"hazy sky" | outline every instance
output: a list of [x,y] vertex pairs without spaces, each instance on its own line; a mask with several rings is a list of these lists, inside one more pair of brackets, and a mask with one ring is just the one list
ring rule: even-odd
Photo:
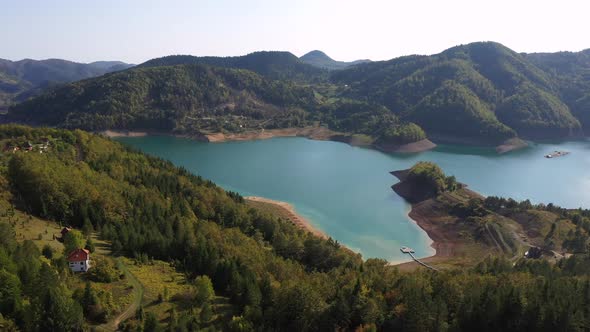
[[215,55],[240,55],[259,50],[287,50],[299,56],[318,48],[337,60],[352,60],[362,58],[381,60],[409,54],[434,54],[454,45],[492,39],[520,52],[569,50],[578,51],[590,47],[589,0],[495,0],[489,1],[467,0],[370,0],[358,1],[336,0],[225,0],[209,1],[169,0],[165,1],[143,0],[0,0],[0,58],[15,60],[26,58],[40,59],[61,58],[83,62],[102,60],[120,60],[133,63],[140,63],[150,58],[172,54]]

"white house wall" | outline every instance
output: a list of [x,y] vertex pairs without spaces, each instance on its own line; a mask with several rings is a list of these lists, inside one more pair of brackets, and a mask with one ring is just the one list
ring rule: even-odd
[[84,261],[78,262],[69,262],[69,266],[72,271],[75,272],[86,272],[90,267],[90,261],[88,260]]

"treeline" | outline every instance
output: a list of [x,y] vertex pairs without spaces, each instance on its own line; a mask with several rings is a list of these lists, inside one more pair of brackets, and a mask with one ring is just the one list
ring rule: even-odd
[[[212,183],[160,159],[146,156],[107,139],[79,131],[38,129],[16,126],[0,126],[1,143],[24,138],[49,137],[53,147],[48,153],[0,154],[0,184],[4,183],[3,196],[19,209],[49,219],[79,227],[88,221],[104,238],[110,240],[115,253],[132,257],[149,257],[169,261],[192,280],[208,276],[216,293],[229,297],[237,310],[233,319],[225,322],[228,331],[322,331],[326,330],[487,331],[530,331],[583,330],[590,322],[590,279],[586,273],[590,263],[587,251],[554,265],[542,261],[513,263],[502,259],[485,259],[477,268],[434,272],[421,270],[411,273],[401,273],[384,260],[370,259],[363,261],[334,241],[316,238],[292,225],[246,206],[239,195],[226,193]],[[29,279],[18,267],[28,271],[34,259],[40,260],[38,250],[31,249],[30,259],[15,258],[16,252],[29,245],[25,242],[0,251],[0,273],[11,273],[10,282],[0,282],[0,308],[4,321],[26,330],[78,330],[84,313],[76,299],[84,299],[84,294],[73,295],[64,290],[45,293],[39,285],[49,278]],[[10,303],[19,296],[33,307],[37,300],[43,310],[37,324],[52,324],[31,328]],[[39,271],[54,270],[53,275],[59,275],[58,262],[41,264]],[[159,329],[161,324],[146,315],[146,330]],[[191,325],[185,321],[171,327],[179,331],[187,331]],[[2,246],[15,235],[0,236]],[[62,312],[55,313],[56,302],[63,306]],[[34,293],[26,291],[27,287],[35,287]],[[4,291],[9,283],[14,291]],[[53,318],[69,316],[58,322]],[[20,310],[24,313],[36,310]]]

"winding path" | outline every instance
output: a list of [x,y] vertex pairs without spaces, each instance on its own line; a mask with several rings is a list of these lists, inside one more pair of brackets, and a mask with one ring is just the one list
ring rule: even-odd
[[108,331],[116,331],[120,323],[125,320],[131,317],[136,313],[142,302],[144,294],[144,288],[140,281],[130,272],[128,268],[120,257],[117,261],[117,265],[121,272],[123,271],[127,279],[133,287],[133,299],[132,301],[125,310],[108,322],[104,324],[99,326],[99,330]]

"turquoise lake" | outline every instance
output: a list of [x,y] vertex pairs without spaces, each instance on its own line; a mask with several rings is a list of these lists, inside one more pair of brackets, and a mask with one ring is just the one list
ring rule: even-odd
[[[164,136],[116,138],[121,142],[135,147],[147,153],[164,158],[218,184],[225,189],[235,191],[245,196],[259,196],[291,203],[299,213],[311,221],[313,225],[341,243],[362,254],[364,258],[379,257],[393,262],[406,261],[408,257],[398,250],[404,244],[415,249],[418,257],[425,257],[434,253],[427,235],[406,216],[410,206],[389,188],[398,180],[388,172],[411,167],[417,160],[435,161],[448,174],[454,175],[472,189],[486,195],[493,195],[530,200],[535,203],[552,203],[571,208],[590,206],[590,141],[534,144],[528,148],[501,155],[496,154],[494,149],[443,145],[431,151],[414,154],[387,154],[371,149],[350,146],[344,143],[311,140],[295,137],[253,141],[218,143],[203,143],[187,139]],[[548,160],[542,156],[555,150],[564,150],[572,153],[563,157]]]

